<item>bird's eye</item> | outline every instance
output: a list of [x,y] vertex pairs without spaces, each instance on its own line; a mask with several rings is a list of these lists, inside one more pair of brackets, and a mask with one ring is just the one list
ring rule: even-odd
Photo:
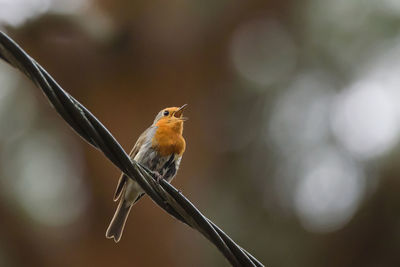
[[164,111],[163,115],[164,113],[164,116],[168,116],[169,115],[169,111],[165,110],[167,111]]

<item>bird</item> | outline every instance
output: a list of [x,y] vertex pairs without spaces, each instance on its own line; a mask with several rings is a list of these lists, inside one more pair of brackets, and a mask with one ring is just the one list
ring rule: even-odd
[[[151,126],[144,131],[137,140],[130,154],[130,158],[146,167],[153,172],[158,182],[164,178],[168,183],[175,177],[180,165],[181,160],[186,148],[186,142],[183,136],[183,125],[187,118],[183,116],[183,112],[187,105],[185,104],[180,107],[169,107],[161,110],[155,118]],[[106,232],[106,238],[110,239],[114,239],[115,243],[119,242],[121,238],[128,216],[132,207],[145,193],[138,183],[122,173],[119,180],[114,196],[114,202],[119,201],[117,208]]]

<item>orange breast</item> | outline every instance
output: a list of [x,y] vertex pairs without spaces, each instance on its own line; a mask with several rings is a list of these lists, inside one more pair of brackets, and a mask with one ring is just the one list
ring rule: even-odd
[[154,136],[152,142],[153,147],[157,148],[161,156],[167,156],[172,154],[176,154],[181,155],[184,153],[186,145],[185,141],[182,135],[169,127],[158,127]]

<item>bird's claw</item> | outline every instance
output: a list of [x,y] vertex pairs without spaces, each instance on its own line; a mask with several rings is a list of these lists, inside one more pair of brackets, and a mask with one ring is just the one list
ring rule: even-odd
[[160,184],[160,182],[163,178],[162,174],[161,176],[157,171],[153,171],[153,173],[155,177],[157,183]]

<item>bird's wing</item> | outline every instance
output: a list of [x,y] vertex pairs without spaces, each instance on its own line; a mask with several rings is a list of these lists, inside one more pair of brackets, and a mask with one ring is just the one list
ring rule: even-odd
[[[132,160],[133,160],[139,151],[141,147],[146,140],[147,136],[150,131],[154,126],[151,126],[142,133],[136,142],[132,150],[129,155]],[[114,201],[116,201],[119,199],[126,183],[127,179],[130,179],[123,173],[122,173],[119,179],[119,180],[114,196]]]

